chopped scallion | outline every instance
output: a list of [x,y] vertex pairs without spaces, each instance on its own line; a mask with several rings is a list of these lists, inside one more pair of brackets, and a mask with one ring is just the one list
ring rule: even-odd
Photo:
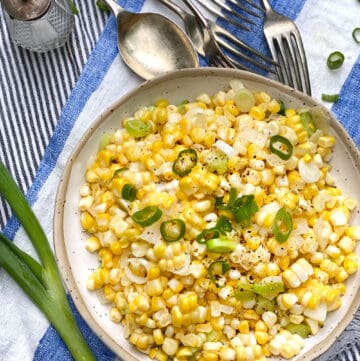
[[328,102],[334,103],[338,101],[339,97],[339,94],[324,94],[323,92],[322,96],[322,100]]
[[352,36],[354,40],[357,44],[360,44],[360,27],[357,27],[356,29],[355,27],[352,33]]
[[337,69],[341,67],[345,59],[344,55],[340,52],[339,51],[335,51],[328,56],[327,61],[327,65],[329,68],[329,69],[333,70]]

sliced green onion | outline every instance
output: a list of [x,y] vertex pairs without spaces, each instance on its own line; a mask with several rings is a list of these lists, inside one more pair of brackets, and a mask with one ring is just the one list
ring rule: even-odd
[[236,247],[236,242],[232,239],[228,237],[221,235],[219,236],[221,237],[209,239],[206,243],[207,249],[209,252],[218,253],[228,253],[233,251]]
[[338,101],[339,99],[339,94],[324,94],[323,92],[322,96],[322,100],[327,102],[334,103]]
[[112,135],[107,133],[106,133],[102,135],[99,142],[98,149],[100,151],[106,148],[107,145],[110,144],[110,143],[112,139]]
[[279,135],[276,135],[270,138],[270,151],[278,156],[283,160],[289,160],[291,156],[293,151],[293,147],[289,140],[288,139],[284,137]]
[[122,198],[129,201],[133,201],[136,199],[137,191],[137,190],[133,184],[127,183],[122,187]]
[[180,176],[183,176],[189,173],[192,169],[197,163],[198,158],[197,156],[197,152],[193,149],[186,149],[179,152],[179,153],[176,159],[173,164],[172,168],[174,173]]
[[168,242],[174,242],[179,240],[184,237],[185,231],[185,224],[183,220],[179,219],[172,219],[161,223],[160,227],[160,231],[163,239]]
[[44,314],[52,324],[63,340],[76,361],[85,360],[96,360],[82,335],[73,316],[57,266],[56,261],[46,235],[26,199],[2,162],[0,160],[0,194],[8,203],[28,236],[38,255],[39,262],[24,252],[8,239],[4,234],[0,231],[0,266],[7,272]]
[[214,227],[215,228],[212,228],[206,229],[199,234],[196,238],[196,241],[201,244],[205,244],[208,240],[219,237],[221,233],[219,230]]
[[149,226],[157,221],[161,218],[162,214],[162,212],[158,207],[154,206],[147,206],[141,210],[136,212],[132,215],[132,219],[138,224],[144,227]]
[[224,234],[227,232],[231,232],[232,228],[232,226],[229,220],[229,219],[224,216],[220,216],[215,226],[215,228],[219,230],[220,232],[220,233]]
[[234,96],[234,100],[236,105],[240,112],[245,112],[245,113],[249,112],[250,108],[255,105],[255,98],[252,92],[246,88],[241,88],[237,90],[236,89]]
[[327,61],[327,65],[329,69],[333,70],[337,69],[341,67],[345,59],[344,55],[340,52],[339,51],[335,51],[328,56]]
[[299,335],[303,338],[307,338],[311,333],[310,327],[308,325],[300,323],[301,324],[299,324],[290,323],[286,325],[285,328],[287,330],[293,334],[295,334],[295,333]]
[[358,26],[356,29],[355,27],[352,33],[352,36],[354,40],[357,44],[360,44],[360,29]]
[[311,112],[308,109],[307,111],[303,111],[299,113],[301,122],[304,127],[305,131],[307,132],[308,136],[310,136],[315,133],[316,129],[317,129],[312,116]]
[[219,174],[223,174],[227,171],[228,167],[228,158],[225,153],[217,149],[212,149],[209,153],[205,155],[204,160],[205,163],[207,168],[210,172],[215,172]]
[[229,265],[226,261],[220,260],[219,260],[210,264],[208,271],[209,277],[212,282],[218,287],[223,287],[226,285],[220,285],[217,283],[216,276],[219,275],[223,275],[229,271],[230,270],[230,266]]
[[293,225],[292,218],[289,212],[283,207],[276,214],[272,228],[275,238],[279,243],[281,243],[285,242],[288,238],[292,230]]
[[237,222],[241,222],[249,220],[258,210],[258,207],[255,201],[254,195],[250,194],[252,195],[245,195],[237,199],[236,200],[234,204],[234,208],[233,212],[235,219]]
[[280,111],[279,109],[278,114],[283,115],[285,115],[286,108],[284,102],[282,100],[278,100],[278,102],[280,105]]
[[271,300],[273,299],[285,290],[284,283],[282,282],[270,282],[266,283],[256,283],[250,284],[238,283],[237,287],[239,291],[243,291],[252,292],[265,298]]
[[189,102],[188,100],[185,100],[183,101],[179,104],[177,105],[179,113],[182,114],[184,114],[186,111],[186,104],[190,103]]
[[152,127],[150,123],[137,119],[128,119],[125,124],[125,128],[129,134],[137,138],[143,137],[151,133],[152,129]]

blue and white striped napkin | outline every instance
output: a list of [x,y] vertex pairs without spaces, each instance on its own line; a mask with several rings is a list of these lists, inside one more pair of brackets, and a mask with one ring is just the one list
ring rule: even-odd
[[[327,105],[345,127],[360,148],[360,124],[359,120],[360,108],[360,46],[354,42],[351,35],[353,28],[360,27],[360,3],[356,0],[344,0],[337,2],[330,2],[326,0],[272,0],[275,9],[295,20],[302,34],[307,54],[314,98],[320,101],[322,93],[340,93],[340,100],[333,105]],[[50,239],[52,239],[52,222],[55,194],[66,160],[88,126],[102,111],[129,90],[140,84],[141,80],[128,69],[118,55],[116,45],[116,29],[114,17],[112,15],[108,22],[61,113],[59,120],[27,195],[28,199]],[[72,360],[71,356],[54,329],[4,271],[0,270],[0,361],[55,360]],[[360,312],[331,349],[320,360],[360,360]],[[74,309],[81,328],[98,360],[116,360],[115,356],[92,332]],[[127,9],[135,11],[158,11],[174,19],[177,18],[155,0],[135,1],[120,1]],[[23,249],[35,255],[16,219],[10,218],[3,231]],[[261,51],[267,52],[266,44],[259,25],[253,27],[251,33],[238,31],[241,38]],[[328,54],[336,50],[345,54],[345,61],[341,69],[332,72],[326,67],[326,59]],[[1,154],[10,160],[11,154]],[[0,118],[0,127],[5,125]],[[0,146],[5,141],[0,138]]]

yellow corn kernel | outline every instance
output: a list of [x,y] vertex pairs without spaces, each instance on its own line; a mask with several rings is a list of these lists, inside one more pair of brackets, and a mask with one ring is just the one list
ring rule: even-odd
[[98,213],[97,215],[96,213],[95,219],[97,226],[98,230],[102,232],[104,232],[108,230],[109,228],[110,218],[110,214],[106,213]]
[[203,351],[199,360],[200,361],[218,361],[218,354],[216,352],[212,351]]
[[357,270],[358,269],[358,265],[356,261],[357,260],[350,259],[347,257],[346,257],[343,263],[343,267],[345,271],[346,271],[348,275],[354,274]]
[[199,188],[200,185],[198,180],[197,180],[192,177],[188,176],[185,176],[181,178],[179,182],[179,189],[188,196],[189,196],[198,192]]
[[191,140],[195,143],[202,143],[205,139],[206,135],[206,131],[204,128],[200,128],[196,127],[191,130],[190,135]]
[[250,330],[249,323],[249,321],[245,320],[241,320],[238,328],[240,333],[243,334],[248,334]]
[[168,100],[166,98],[163,98],[156,100],[154,104],[157,107],[167,107],[169,104]]
[[123,250],[122,246],[123,246],[121,242],[120,241],[116,241],[111,243],[110,248],[111,251],[114,255],[119,256],[121,255]]
[[253,118],[257,120],[264,120],[266,115],[264,110],[262,109],[258,106],[254,106],[250,108],[249,115]]
[[285,115],[288,117],[295,116],[297,114],[295,109],[291,108],[287,108],[285,111]]
[[267,343],[269,339],[269,336],[267,332],[261,331],[255,331],[255,336],[256,340],[259,345],[263,345]]
[[324,259],[320,264],[320,269],[324,271],[328,274],[330,278],[335,277],[339,270],[339,268],[336,263],[335,263],[328,259]]
[[105,285],[103,288],[103,293],[105,297],[109,302],[113,302],[115,299],[116,293],[112,286],[110,285]]
[[298,203],[299,198],[296,193],[290,192],[286,192],[285,195],[284,195],[278,199],[279,203],[284,207],[288,208],[292,210],[295,209]]
[[160,296],[163,292],[163,286],[160,278],[156,278],[156,279],[149,280],[146,284],[144,288],[145,292],[150,296]]
[[158,361],[166,361],[168,360],[168,356],[162,351],[156,348],[154,348],[149,351],[149,357]]
[[336,141],[335,142],[335,138],[332,136],[321,136],[320,138],[319,136],[318,143],[319,145],[324,148],[330,148],[334,146]]
[[177,352],[176,355],[176,357],[179,361],[184,360],[184,361],[189,359],[192,355],[193,357],[193,352],[191,348],[189,347],[180,347]]
[[347,228],[345,233],[346,233],[347,236],[356,240],[360,240],[360,227],[358,226],[351,226]]
[[205,137],[203,142],[206,147],[211,148],[215,142],[216,138],[216,134],[212,131],[206,131]]
[[154,246],[153,250],[154,256],[158,258],[159,259],[163,257],[165,253],[166,249],[166,243],[162,241],[160,241]]
[[155,296],[151,298],[151,302],[150,311],[153,313],[163,309],[167,306],[166,305],[165,300],[161,297]]
[[98,237],[92,236],[90,236],[86,241],[85,247],[87,251],[91,252],[92,253],[100,249],[101,245],[99,240]]
[[153,335],[154,341],[156,345],[162,345],[164,340],[164,336],[161,329],[156,329],[154,330],[153,331]]
[[89,212],[85,211],[86,212],[81,213],[81,215],[80,219],[82,227],[84,230],[88,230],[96,225],[95,223],[95,219],[91,216]]
[[148,269],[147,274],[149,280],[153,280],[159,277],[161,272],[158,266],[157,265],[153,265]]
[[280,104],[277,100],[273,99],[268,103],[268,108],[271,113],[274,114],[278,113],[280,110]]
[[197,294],[194,292],[189,292],[189,293],[182,295],[180,295],[179,300],[179,306],[182,313],[188,313],[196,309],[198,305],[198,301]]

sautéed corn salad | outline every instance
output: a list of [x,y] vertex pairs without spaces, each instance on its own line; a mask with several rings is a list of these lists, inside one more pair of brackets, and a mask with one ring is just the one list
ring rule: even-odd
[[325,115],[315,109],[293,109],[264,92],[252,92],[237,80],[231,80],[228,91],[220,91],[214,95],[201,94],[193,101],[172,105],[164,98],[125,119],[119,129],[102,137],[97,155],[91,161],[85,175],[86,181],[80,189],[81,226],[88,234],[86,250],[97,254],[101,265],[87,278],[87,289],[98,291],[109,306],[109,318],[122,325],[124,337],[139,350],[155,360],[207,360],[265,360],[273,355],[289,359],[301,352],[306,338],[316,334],[323,325],[328,313],[338,309],[346,291],[345,280],[358,269],[355,246],[360,237],[360,227],[350,225],[350,217],[357,204],[337,187],[329,171],[335,138],[328,133]]

